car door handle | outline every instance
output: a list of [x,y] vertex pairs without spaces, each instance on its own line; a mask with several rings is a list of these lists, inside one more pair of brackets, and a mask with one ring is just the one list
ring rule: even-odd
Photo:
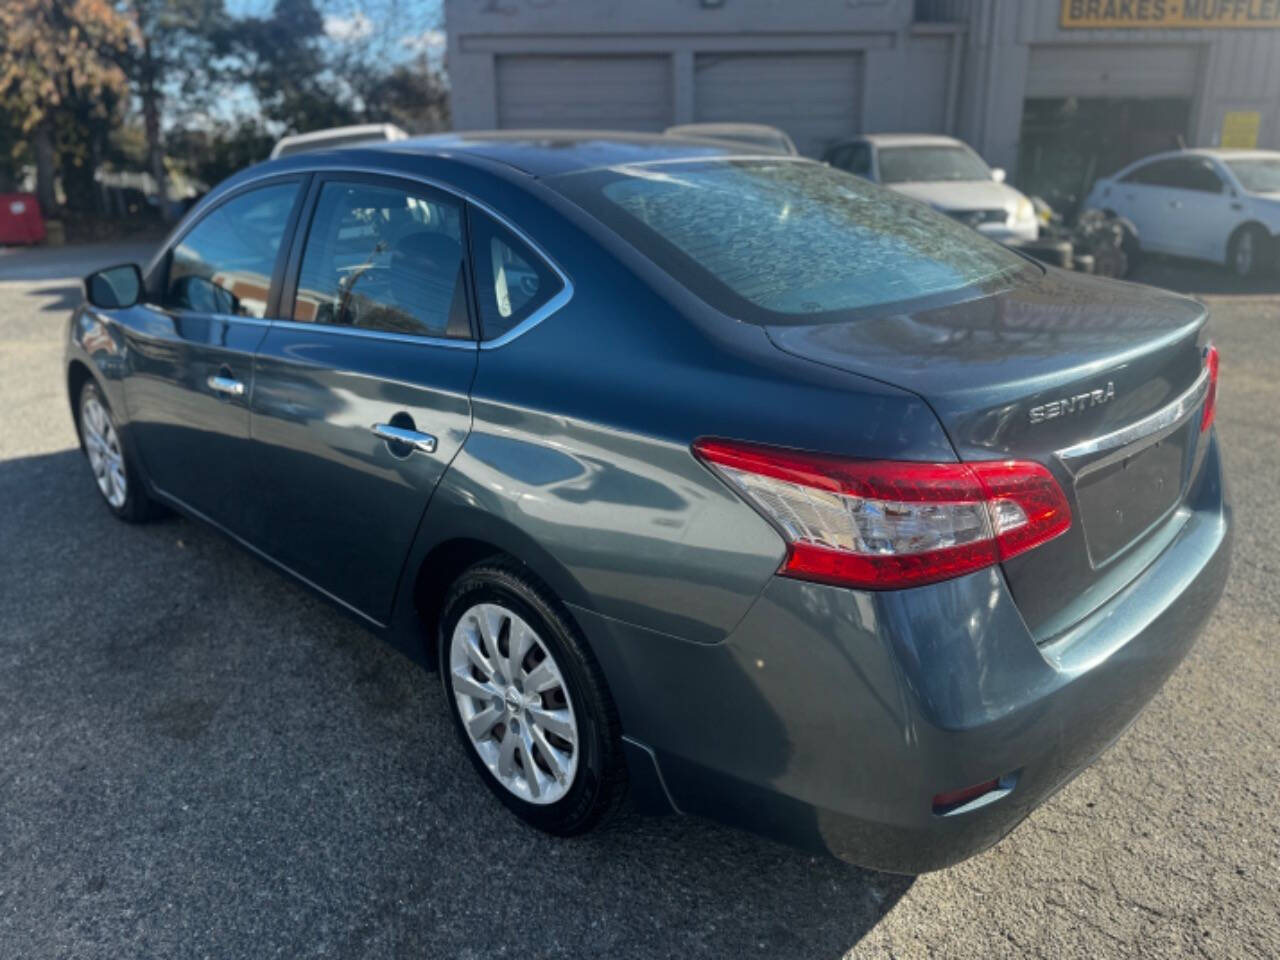
[[372,432],[378,437],[390,443],[397,443],[409,446],[414,450],[429,454],[434,453],[437,447],[437,438],[429,434],[385,423],[375,423],[372,428]]
[[1169,204],[1171,208],[1181,208],[1183,205],[1182,201],[1176,200],[1171,200]]
[[217,393],[235,397],[242,397],[245,393],[245,384],[231,377],[220,375],[210,375],[207,379],[208,386]]

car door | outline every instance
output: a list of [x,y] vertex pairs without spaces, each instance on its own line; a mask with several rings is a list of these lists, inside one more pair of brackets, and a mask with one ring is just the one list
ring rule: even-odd
[[1119,215],[1130,220],[1136,228],[1142,249],[1149,252],[1173,252],[1168,233],[1168,216],[1171,193],[1169,182],[1175,174],[1169,169],[1174,160],[1158,159],[1130,171],[1118,183],[1109,204]]
[[1233,207],[1234,200],[1225,182],[1208,158],[1192,155],[1170,161],[1164,173],[1166,184],[1165,205],[1160,212],[1161,230],[1169,251],[1189,257],[1220,262],[1225,260],[1228,238],[1241,217]]
[[369,176],[328,174],[315,178],[292,252],[281,304],[286,318],[270,325],[256,355],[250,429],[253,437],[254,495],[250,503],[254,545],[304,579],[376,622],[387,622],[400,570],[433,490],[468,434],[471,422],[469,392],[477,362],[467,278],[465,209],[460,199],[416,182]]
[[233,532],[241,532],[254,352],[265,334],[284,259],[284,241],[301,200],[303,179],[295,176],[257,184],[228,195],[187,228],[172,244],[149,277],[147,302],[131,312],[123,327],[131,370],[124,386],[133,440],[150,480],[158,490]]

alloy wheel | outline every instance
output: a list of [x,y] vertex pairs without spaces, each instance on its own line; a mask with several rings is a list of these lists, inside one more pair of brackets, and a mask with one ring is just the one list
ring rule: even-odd
[[532,804],[551,804],[563,798],[572,787],[577,769],[580,739],[577,720],[564,678],[550,651],[534,629],[514,611],[497,603],[480,603],[466,610],[457,622],[450,641],[449,664],[451,686],[467,737],[493,776],[512,794]]
[[128,498],[128,486],[123,456],[117,432],[108,412],[94,391],[85,390],[81,410],[81,427],[87,453],[99,489],[110,506],[116,509],[122,508]]

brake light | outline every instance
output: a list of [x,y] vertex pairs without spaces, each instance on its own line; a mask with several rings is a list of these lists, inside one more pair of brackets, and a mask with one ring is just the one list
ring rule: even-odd
[[1006,560],[1062,534],[1071,526],[1070,509],[1059,485],[1042,464],[1019,461],[944,463],[854,460],[723,440],[703,439],[694,443],[694,451],[782,533],[789,547],[780,574],[842,586],[883,589],[920,585],[956,577]]
[[1201,432],[1207,431],[1213,423],[1216,413],[1216,402],[1219,374],[1219,352],[1216,346],[1210,345],[1206,348],[1204,360],[1209,376],[1209,383],[1202,413]]

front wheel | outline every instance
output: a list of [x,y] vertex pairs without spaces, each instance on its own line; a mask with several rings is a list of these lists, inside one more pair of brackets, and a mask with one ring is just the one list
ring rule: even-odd
[[439,638],[440,668],[447,702],[464,747],[485,782],[502,803],[531,825],[555,835],[574,835],[590,830],[617,807],[626,788],[618,716],[599,668],[564,609],[547,589],[512,561],[490,561],[470,568],[454,583],[445,601]]
[[1265,255],[1268,245],[1268,235],[1257,225],[1247,225],[1237,229],[1229,241],[1227,264],[1232,273],[1237,277],[1243,279],[1252,278],[1261,274],[1265,265]]
[[134,523],[142,522],[149,518],[153,511],[152,505],[123,445],[110,408],[97,385],[90,381],[81,388],[78,405],[78,424],[85,452],[88,458],[97,487],[109,510],[119,519]]

